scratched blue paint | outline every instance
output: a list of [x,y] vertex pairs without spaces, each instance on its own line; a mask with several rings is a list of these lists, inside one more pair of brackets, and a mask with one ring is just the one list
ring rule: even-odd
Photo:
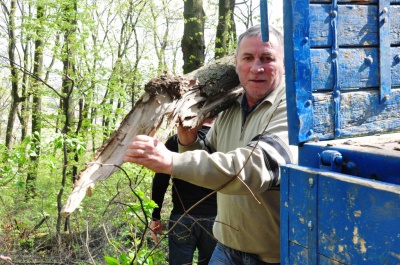
[[400,47],[392,47],[391,50],[391,57],[390,55],[391,61],[391,81],[394,86],[400,86]]
[[386,191],[393,187],[392,185],[384,184],[372,187],[360,179],[354,178],[355,183],[350,182],[351,178],[341,178],[339,176],[333,178],[327,177],[320,177],[318,184],[318,220],[322,220],[318,224],[318,253],[323,256],[329,257],[333,260],[338,261],[344,264],[362,264],[366,262],[370,264],[398,264],[400,261],[400,257],[393,256],[389,253],[399,253],[400,245],[400,239],[398,236],[400,229],[398,222],[400,218],[400,188],[396,186],[395,191]]
[[261,21],[262,37],[263,42],[268,42],[269,40],[269,30],[268,11],[268,0],[260,0],[260,17]]
[[[381,0],[377,2],[365,1],[360,5],[352,1],[342,1],[336,5],[323,1],[315,2],[286,0],[284,21],[287,94],[288,105],[297,107],[288,109],[289,131],[289,136],[291,144],[298,144],[315,139],[331,139],[356,135],[379,133],[400,130],[400,123],[398,119],[398,93],[394,92],[400,85],[400,5],[390,5],[388,0]],[[381,107],[370,106],[373,111],[366,112],[372,117],[364,117],[366,124],[362,125],[359,129],[349,124],[348,117],[352,115],[342,111],[357,112],[358,105],[342,107],[342,96],[356,97],[360,94],[349,94],[353,91],[363,91],[370,94],[371,100],[360,99],[352,101],[367,104],[388,105]],[[325,92],[327,98],[332,101],[329,106],[323,106],[316,99],[321,97],[320,93]],[[375,90],[379,92],[377,102]],[[382,121],[382,126],[377,125]]]
[[[290,143],[299,145],[299,165],[289,165],[281,167],[281,264],[313,264],[317,265],[346,264],[400,264],[400,228],[398,224],[400,217],[400,151],[367,148],[372,139],[379,139],[378,135],[359,146],[339,145],[334,141],[355,140],[357,136],[380,134],[384,136],[400,131],[400,0],[369,0],[365,1],[345,0],[318,0],[310,2],[305,0],[284,0],[284,15],[285,58],[288,110],[289,136]],[[329,165],[321,160],[326,151],[339,153],[342,160],[340,165]],[[400,144],[400,135],[395,134]]]
[[396,185],[380,182],[373,183],[369,180],[337,173],[330,172],[306,166],[289,165],[283,167],[285,173],[281,182],[281,191],[285,196],[281,196],[282,214],[285,218],[281,223],[281,234],[288,236],[281,241],[281,254],[285,255],[281,260],[281,264],[399,264],[400,258],[398,254],[400,249],[400,227],[398,223],[400,216],[400,187]]
[[309,3],[306,1],[284,1],[283,5],[284,11],[284,33],[285,49],[286,85],[287,103],[288,109],[289,141],[292,143],[306,142],[314,137],[313,128],[313,111],[312,104],[313,98],[311,84],[311,65],[310,56],[309,25],[310,23],[308,15],[309,11]]
[[331,52],[332,70],[333,90],[332,94],[333,98],[333,104],[334,126],[334,134],[335,138],[340,137],[341,135],[341,114],[340,110],[341,94],[341,87],[340,80],[341,76],[339,70],[339,56],[341,52],[339,48],[338,40],[339,36],[338,27],[339,12],[337,0],[333,0],[331,5],[330,18],[330,23],[331,27],[330,28],[332,33]]
[[391,97],[391,80],[390,61],[390,47],[391,43],[390,26],[390,0],[379,0],[379,55],[379,65],[381,70],[380,73],[380,104],[389,104]]
[[400,45],[400,6],[398,5],[396,6],[391,6],[390,11],[390,22],[391,28],[390,26],[390,31],[392,42],[392,44]]
[[[299,155],[299,165],[315,168],[320,168],[320,157],[323,152],[328,150],[332,151],[336,151],[342,155],[343,159],[343,166],[340,173],[356,176],[366,179],[398,185],[400,185],[400,176],[399,178],[400,166],[399,160],[400,158],[400,151],[390,150],[386,152],[371,152],[372,148],[363,148],[359,146],[355,146],[344,144],[336,144],[333,146],[327,146],[326,141],[322,142],[316,143],[306,143],[300,148]],[[355,167],[349,168],[345,166],[351,162]],[[365,142],[364,145],[372,144],[372,142]],[[344,143],[348,140],[341,140]],[[375,139],[379,141],[379,136]]]
[[[387,133],[390,131],[398,131],[400,127],[400,89],[394,89],[391,98],[392,104],[385,105],[379,103],[379,91],[362,90],[356,92],[352,91],[342,92],[342,101],[340,111],[342,113],[341,126],[342,137],[347,137]],[[329,140],[334,138],[333,123],[333,106],[331,96],[320,93],[314,94],[314,103],[313,107],[314,117],[314,123],[313,125],[315,137],[320,140]]]

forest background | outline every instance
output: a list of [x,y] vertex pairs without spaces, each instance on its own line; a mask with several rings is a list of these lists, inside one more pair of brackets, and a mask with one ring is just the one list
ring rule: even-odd
[[[150,239],[148,227],[150,214],[155,205],[150,195],[153,172],[134,165],[125,165],[108,179],[96,184],[92,197],[85,197],[78,210],[68,217],[61,217],[60,211],[71,191],[74,178],[116,128],[142,95],[144,84],[166,71],[174,75],[182,75],[234,52],[237,35],[260,21],[259,1],[209,0],[0,0],[0,220],[0,253],[11,256],[15,264],[167,264],[167,242],[165,238],[157,245]],[[282,1],[269,1],[269,23],[282,30]],[[163,221],[167,221],[170,204],[168,200],[164,204]]]

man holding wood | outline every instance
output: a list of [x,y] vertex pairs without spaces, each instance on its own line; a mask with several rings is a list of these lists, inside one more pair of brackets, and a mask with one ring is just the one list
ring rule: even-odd
[[[280,197],[279,193],[280,179],[280,166],[297,161],[297,149],[289,147],[286,110],[283,41],[282,33],[269,26],[270,39],[267,43],[262,41],[260,26],[253,26],[240,36],[235,56],[236,70],[245,92],[231,107],[219,114],[205,141],[199,141],[196,134],[200,127],[189,129],[178,126],[179,149],[180,153],[173,153],[155,138],[143,135],[136,136],[126,150],[124,161],[143,165],[156,172],[165,173],[182,180],[217,191],[218,210],[213,232],[218,242],[209,264],[255,265],[262,264],[276,264],[280,262],[279,230],[280,216]],[[213,150],[211,155],[207,150]]]

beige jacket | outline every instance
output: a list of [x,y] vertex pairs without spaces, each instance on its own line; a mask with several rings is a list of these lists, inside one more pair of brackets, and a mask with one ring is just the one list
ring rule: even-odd
[[[240,105],[241,96],[237,103],[219,115],[212,128],[207,135],[207,140],[216,152],[210,154],[204,150],[204,142],[198,141],[189,146],[180,146],[180,153],[173,156],[173,177],[185,180],[194,184],[218,191],[217,198],[218,212],[214,228],[214,235],[220,243],[237,250],[257,254],[264,262],[275,263],[280,262],[279,216],[280,208],[279,186],[280,182],[280,170],[279,165],[297,162],[297,147],[289,147],[286,109],[285,86],[282,84],[265,98],[257,108],[251,112],[243,125],[243,112]],[[256,135],[263,135],[260,141]]]

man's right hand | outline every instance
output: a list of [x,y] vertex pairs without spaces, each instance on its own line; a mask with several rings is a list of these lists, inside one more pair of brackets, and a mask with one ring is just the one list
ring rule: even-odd
[[152,220],[150,224],[150,232],[153,239],[157,244],[159,241],[158,234],[162,234],[162,224],[160,220]]
[[167,174],[172,175],[173,171],[173,164],[172,158],[173,156],[171,151],[167,149],[163,143],[158,141],[156,138],[145,135],[138,135],[134,137],[132,142],[127,146],[123,160],[125,162],[129,162],[138,164],[146,167],[158,173],[163,173]]
[[199,125],[195,127],[190,129],[186,129],[181,125],[178,126],[177,129],[178,136],[179,142],[181,145],[185,146],[189,145],[193,143],[197,140],[197,133],[202,127],[203,123],[200,123]]

